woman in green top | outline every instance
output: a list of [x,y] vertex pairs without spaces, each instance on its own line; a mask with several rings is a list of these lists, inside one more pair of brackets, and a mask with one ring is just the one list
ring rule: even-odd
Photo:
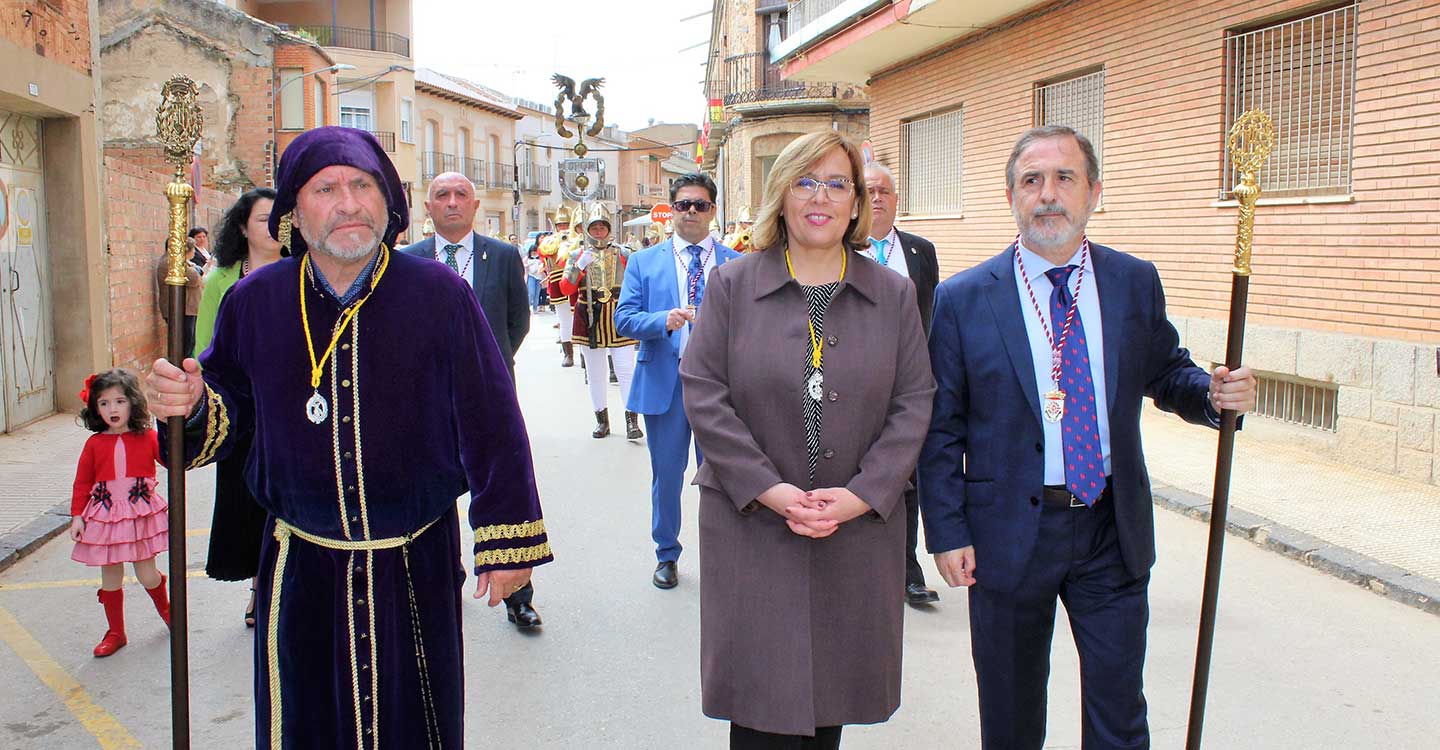
[[[246,627],[255,626],[255,607],[253,579],[257,572],[266,514],[251,494],[245,480],[245,467],[249,454],[250,440],[246,436],[227,457],[217,462],[215,498],[206,571],[210,578],[223,581],[252,580],[251,596],[245,615]],[[216,268],[207,274],[196,322],[196,340],[194,356],[198,358],[211,344],[218,309],[225,295],[245,275],[282,257],[282,247],[268,233],[268,221],[276,193],[271,188],[256,188],[243,194],[227,212],[218,233],[215,252]]]

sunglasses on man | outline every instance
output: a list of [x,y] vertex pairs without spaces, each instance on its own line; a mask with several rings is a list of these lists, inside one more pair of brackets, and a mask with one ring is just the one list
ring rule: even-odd
[[689,213],[693,208],[696,212],[703,213],[708,212],[714,205],[711,201],[700,199],[682,199],[674,202],[672,208],[679,213]]

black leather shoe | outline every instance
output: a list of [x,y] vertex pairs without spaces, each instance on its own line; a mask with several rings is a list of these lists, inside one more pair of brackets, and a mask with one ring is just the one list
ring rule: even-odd
[[678,586],[678,574],[676,561],[665,561],[658,564],[652,579],[653,584],[658,588],[663,589],[670,589]]
[[597,426],[592,432],[592,437],[597,439],[607,437],[610,433],[610,426],[608,414],[608,409],[594,412],[597,422]]
[[625,412],[626,434],[626,438],[633,441],[643,438],[644,434],[639,426],[638,413],[627,411]]
[[519,629],[523,630],[542,626],[542,620],[538,613],[530,603],[524,603],[516,605],[512,605],[506,602],[507,620],[512,623]]
[[939,597],[938,593],[922,584],[918,583],[908,583],[905,588],[905,599],[908,604],[913,605],[917,605],[930,604],[938,601]]

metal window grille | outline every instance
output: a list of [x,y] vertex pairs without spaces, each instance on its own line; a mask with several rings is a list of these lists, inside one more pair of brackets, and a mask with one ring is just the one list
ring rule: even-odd
[[1072,128],[1089,139],[1103,168],[1104,97],[1105,71],[1103,70],[1036,85],[1034,96],[1034,121],[1037,126],[1062,125]]
[[962,212],[963,142],[963,109],[948,112],[901,123],[902,184],[900,212],[913,215],[924,214],[957,213]]
[[[1243,112],[1257,108],[1266,111],[1275,123],[1276,144],[1261,174],[1265,195],[1273,197],[1350,193],[1351,187],[1357,8],[1352,4],[1295,20],[1233,35],[1227,38],[1226,131]],[[1221,198],[1229,198],[1238,176],[1222,143],[1225,160]]]
[[1323,431],[1336,432],[1338,388],[1335,384],[1312,381],[1269,373],[1256,372],[1257,392],[1254,414]]

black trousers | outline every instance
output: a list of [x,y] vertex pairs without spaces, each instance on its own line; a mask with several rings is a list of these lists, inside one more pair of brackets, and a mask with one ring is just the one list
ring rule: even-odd
[[912,487],[903,494],[906,510],[907,536],[906,561],[906,585],[914,584],[925,585],[925,579],[923,571],[918,561],[917,552],[919,525],[918,491]]
[[763,732],[732,723],[730,735],[730,750],[839,750],[842,726],[816,727],[815,736],[786,735]]

